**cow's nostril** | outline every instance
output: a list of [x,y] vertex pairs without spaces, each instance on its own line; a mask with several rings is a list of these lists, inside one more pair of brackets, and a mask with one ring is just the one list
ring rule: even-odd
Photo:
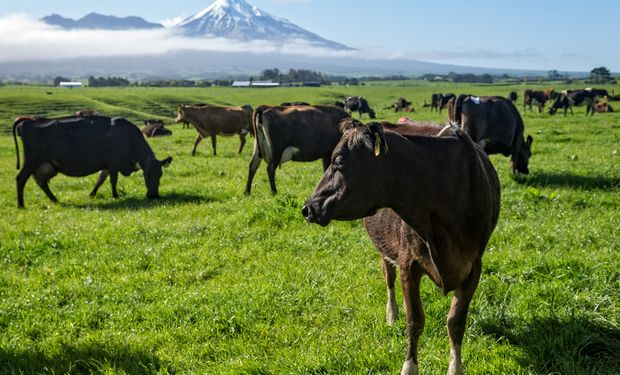
[[305,219],[308,219],[310,214],[310,210],[308,206],[306,205],[305,204],[302,208],[302,214]]

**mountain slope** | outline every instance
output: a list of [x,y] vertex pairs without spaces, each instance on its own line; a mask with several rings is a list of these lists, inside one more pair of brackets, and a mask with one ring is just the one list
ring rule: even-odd
[[65,18],[57,14],[53,14],[40,20],[48,24],[59,26],[66,29],[96,29],[115,30],[138,29],[154,29],[163,27],[161,24],[153,23],[147,21],[142,18],[133,16],[125,17],[119,17],[99,14],[92,12],[77,20],[74,20],[70,18]]
[[351,48],[339,43],[325,39],[286,20],[269,14],[243,0],[217,0],[208,7],[196,14],[184,20],[175,26],[186,35],[193,37],[221,37],[247,41],[256,39],[283,42],[292,39],[301,39],[314,45],[339,50],[350,50]]

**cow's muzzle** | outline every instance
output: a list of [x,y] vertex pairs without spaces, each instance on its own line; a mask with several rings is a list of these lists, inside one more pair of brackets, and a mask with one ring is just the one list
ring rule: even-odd
[[307,202],[302,208],[302,214],[305,219],[309,222],[318,224],[322,226],[326,226],[331,221],[322,214],[318,204],[313,202]]

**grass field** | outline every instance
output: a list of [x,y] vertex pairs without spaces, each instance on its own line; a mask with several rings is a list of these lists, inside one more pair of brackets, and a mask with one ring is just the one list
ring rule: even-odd
[[[141,172],[119,180],[120,199],[114,201],[107,183],[93,200],[87,196],[96,178],[55,177],[50,186],[61,202],[53,205],[31,179],[25,189],[25,210],[16,209],[15,176],[15,151],[10,131],[13,119],[19,115],[62,116],[81,109],[95,109],[107,115],[124,116],[137,123],[156,116],[171,124],[178,103],[205,102],[216,104],[277,104],[285,100],[329,103],[348,95],[364,95],[382,119],[395,121],[400,115],[380,109],[402,96],[414,101],[414,119],[444,121],[445,116],[420,108],[433,92],[444,92],[505,95],[514,88],[521,95],[526,86],[435,85],[411,81],[372,83],[362,87],[250,89],[211,88],[205,89],[61,89],[42,87],[0,87],[0,373],[207,374],[398,374],[407,350],[404,318],[391,328],[385,324],[385,290],[379,259],[359,221],[333,223],[325,228],[305,223],[299,211],[322,174],[321,163],[287,163],[276,173],[279,194],[271,197],[264,165],[259,168],[250,198],[243,195],[252,145],[237,156],[238,138],[218,138],[218,156],[213,158],[210,142],[202,142],[195,157],[189,156],[196,131],[171,125],[172,137],[148,140],[159,159],[172,155],[175,159],[162,178],[160,201],[147,201]],[[462,354],[467,374],[620,374],[620,112],[585,117],[581,107],[571,117],[525,112],[526,133],[535,137],[529,177],[511,178],[507,157],[491,156],[502,184],[502,214],[483,259],[483,274],[470,310]],[[426,314],[426,326],[420,342],[421,374],[446,374],[450,349],[444,324],[451,298],[444,297],[427,278],[423,280],[422,297]]]

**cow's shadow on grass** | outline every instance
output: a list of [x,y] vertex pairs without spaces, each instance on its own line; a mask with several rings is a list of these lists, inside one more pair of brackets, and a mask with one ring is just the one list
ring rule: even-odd
[[480,326],[483,333],[494,337],[499,341],[503,341],[520,348],[525,355],[517,359],[525,368],[532,368],[536,373],[581,374],[620,374],[620,329],[583,318],[570,318],[563,320],[556,318],[536,318],[530,322],[523,324],[513,324],[509,321],[498,322],[481,321]]
[[95,343],[91,345],[75,345],[65,344],[58,350],[53,353],[44,353],[37,349],[29,350],[9,350],[0,347],[0,374],[40,374],[44,373],[57,374],[73,374],[106,373],[113,369],[117,372],[129,374],[141,374],[156,373],[166,369],[158,357],[146,350],[138,350],[124,345],[120,347]]
[[616,178],[598,175],[584,176],[570,174],[561,172],[561,173],[540,172],[527,175],[519,175],[514,178],[516,182],[530,186],[539,187],[553,187],[574,188],[578,189],[581,188],[589,190],[607,190],[607,189],[620,187],[620,178]]
[[204,204],[221,201],[222,197],[216,197],[201,195],[182,193],[170,193],[163,195],[158,199],[148,199],[144,196],[140,197],[121,197],[117,199],[111,198],[94,198],[91,202],[78,204],[66,203],[60,203],[63,205],[69,207],[88,209],[115,210],[146,210],[156,208],[162,206],[173,206],[193,204]]

